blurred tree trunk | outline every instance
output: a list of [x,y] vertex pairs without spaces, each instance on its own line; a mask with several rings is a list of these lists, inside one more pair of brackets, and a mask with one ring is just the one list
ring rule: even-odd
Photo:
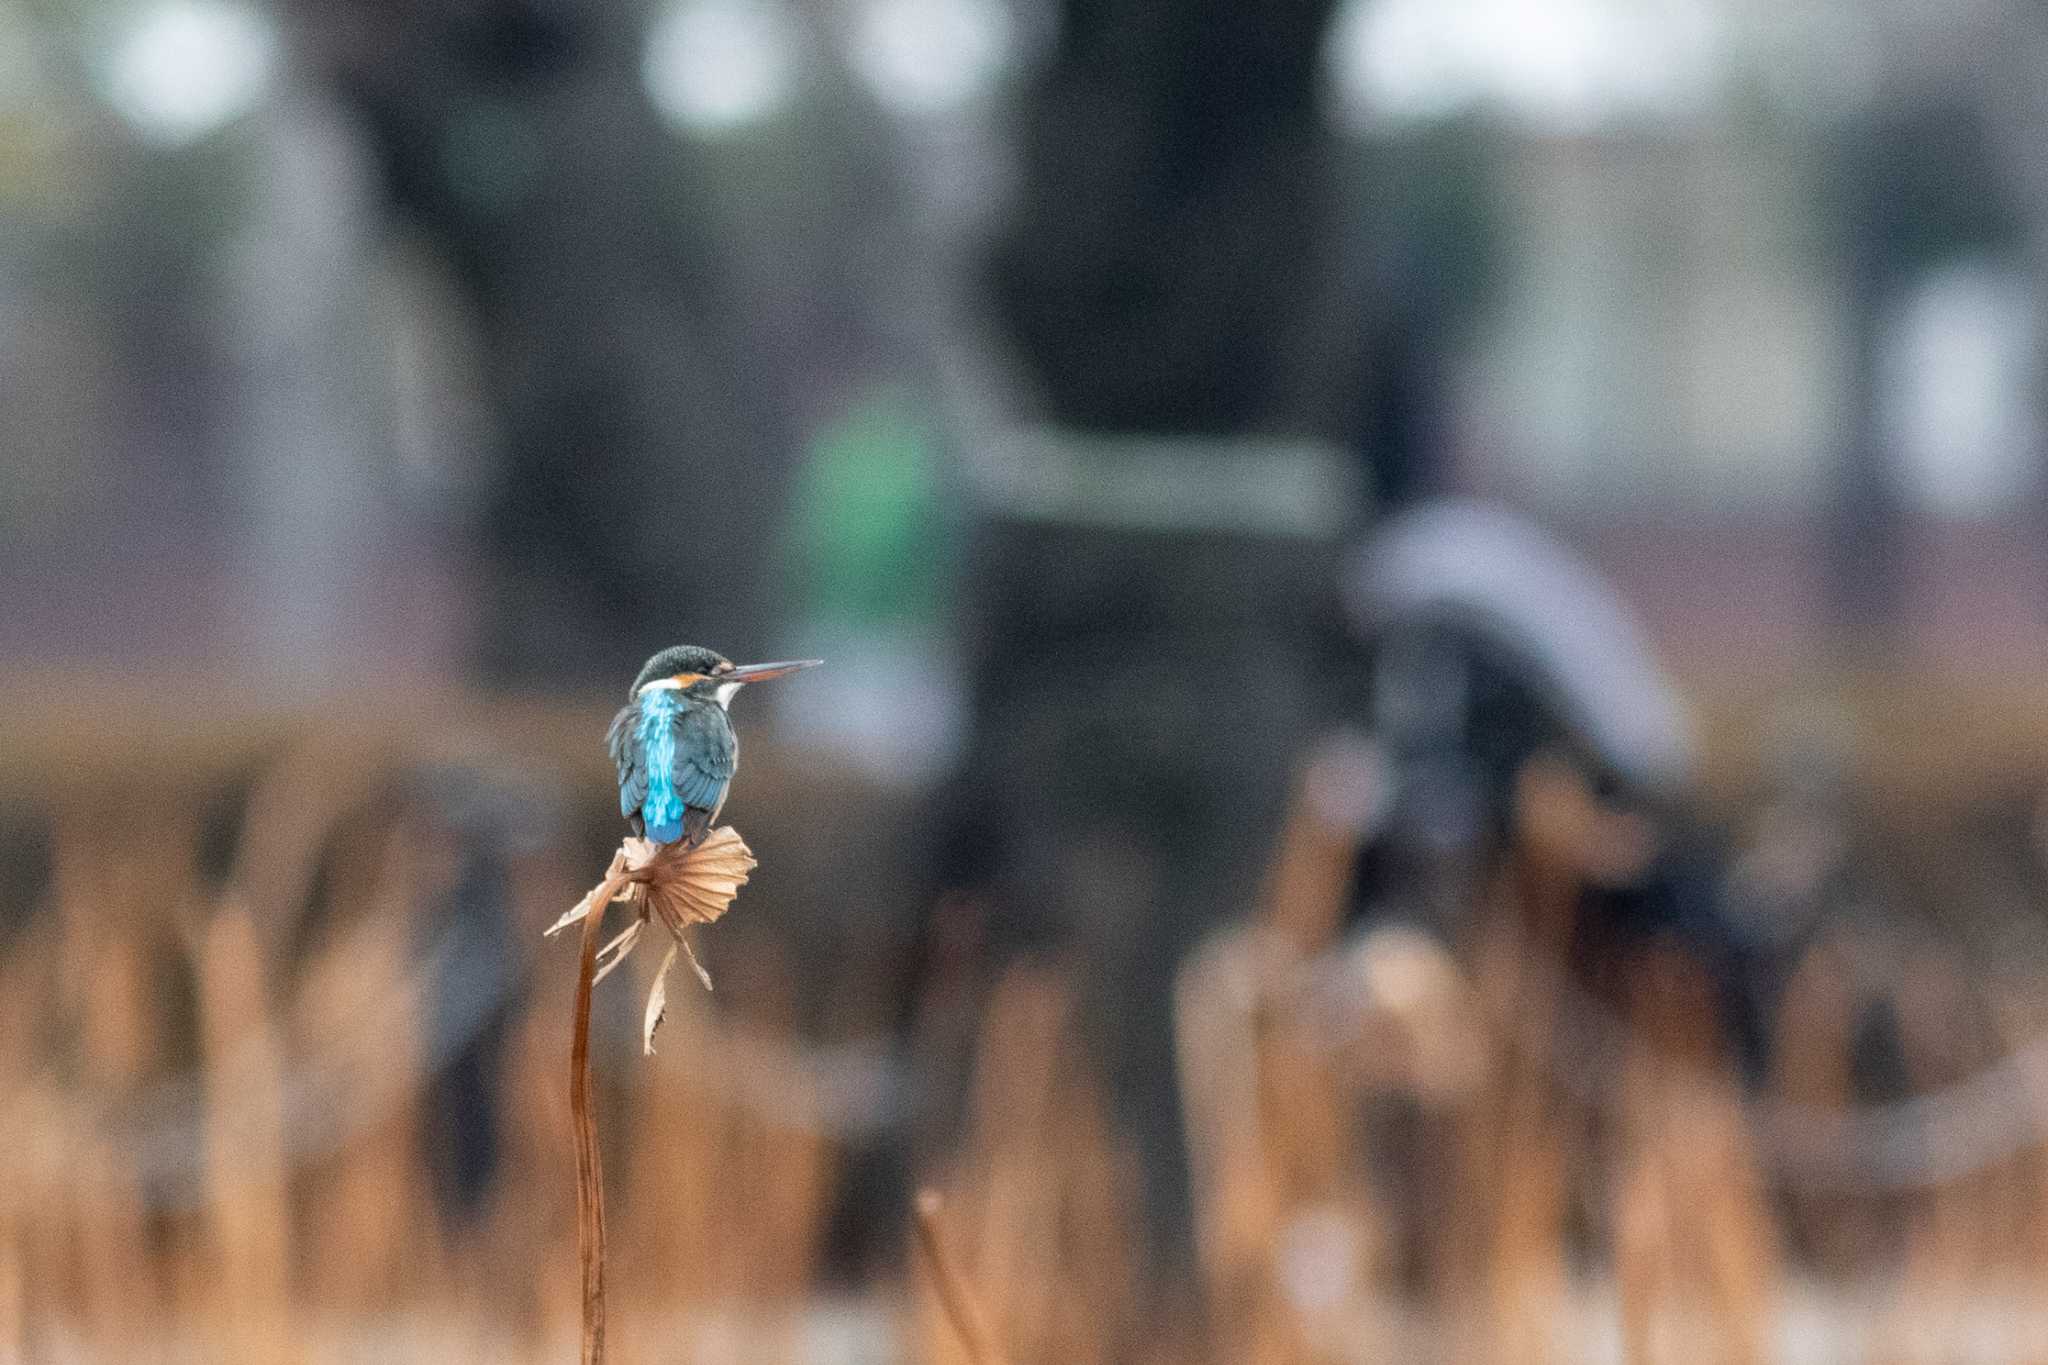
[[[976,727],[968,788],[992,810],[1002,899],[1017,934],[1059,942],[1086,975],[1085,999],[1121,1122],[1137,1141],[1160,1283],[1184,1285],[1192,1232],[1170,1009],[1176,971],[1202,932],[1248,908],[1315,691],[1309,621],[1335,580],[1321,547],[1229,534],[1181,538],[1152,529],[1045,524],[985,534],[974,587]],[[987,276],[996,314],[1046,417],[1069,432],[1203,437],[1300,433],[1317,425],[1314,407],[1335,384],[1357,384],[1357,346],[1322,347],[1323,338],[1357,331],[1362,321],[1322,287],[1335,278],[1329,139],[1319,99],[1322,42],[1335,0],[1064,0],[1055,50],[1025,100],[1015,212],[993,247]],[[1234,665],[1256,666],[1258,684],[1222,706],[1217,691]],[[1079,461],[1114,461],[1114,449],[1078,441],[1068,449]],[[1189,442],[1190,476],[1209,453]]]
[[1084,429],[1218,434],[1269,428],[1288,419],[1304,322],[1322,320],[1315,287],[1327,278],[1328,140],[1319,99],[1321,47],[1335,0],[1283,0],[1252,6],[1217,0],[1063,0],[1057,49],[1028,99],[1022,133],[1023,176],[1015,216],[997,245],[990,273],[997,310],[1055,420]]
[[640,11],[635,6],[490,0],[437,5],[426,0],[303,0],[290,11],[309,62],[366,130],[393,214],[445,261],[478,330],[501,458],[492,473],[481,536],[486,574],[478,665],[493,682],[537,682],[620,677],[655,643],[694,637],[738,653],[760,637],[765,566],[791,458],[763,366],[751,364],[688,178],[687,150],[661,126],[638,86]]
[[1879,221],[1880,202],[1889,187],[1868,151],[1860,145],[1847,159],[1853,169],[1845,243],[1849,348],[1845,421],[1835,459],[1827,522],[1827,580],[1835,622],[1851,649],[1881,650],[1895,642],[1905,587],[1905,518],[1893,472],[1895,452],[1889,447],[1882,423],[1882,347],[1887,309],[1896,300],[1906,267]]
[[[2020,262],[2029,277],[2035,314],[2036,365],[2032,398],[2039,432],[2048,432],[2048,159],[2041,155],[2042,138],[2048,134],[2048,85],[2040,78],[2048,53],[2048,10],[2022,0],[1994,0],[1982,13],[1983,39],[1969,50],[1984,57],[1956,74],[1958,88],[1978,103],[1993,157],[2017,223]],[[2036,464],[2028,526],[2037,538],[2048,537],[2048,471]],[[2044,617],[2048,617],[2048,580],[2036,585]],[[2038,459],[2048,453],[2046,445],[2033,452]]]
[[1892,438],[1884,423],[1884,347],[1910,289],[1928,270],[1967,254],[2010,247],[2025,216],[2014,214],[2015,177],[1997,155],[1996,117],[1989,114],[1974,71],[1960,83],[1917,70],[1835,145],[1837,182],[1833,207],[1844,266],[1849,322],[1848,408],[1837,458],[1829,529],[1829,584],[1837,621],[1852,650],[1886,651],[1896,645],[1908,586],[1910,517]]

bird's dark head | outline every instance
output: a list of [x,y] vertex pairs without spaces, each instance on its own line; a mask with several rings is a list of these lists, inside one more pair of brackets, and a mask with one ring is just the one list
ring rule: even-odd
[[692,645],[677,645],[662,650],[650,658],[640,671],[631,688],[630,697],[636,697],[652,683],[673,679],[678,687],[686,688],[699,680],[732,670],[734,666],[730,660],[710,649]]
[[651,688],[674,688],[691,696],[725,703],[744,684],[780,677],[816,665],[821,659],[738,666],[717,652],[700,646],[680,645],[664,649],[648,660],[634,681],[628,699],[636,699]]

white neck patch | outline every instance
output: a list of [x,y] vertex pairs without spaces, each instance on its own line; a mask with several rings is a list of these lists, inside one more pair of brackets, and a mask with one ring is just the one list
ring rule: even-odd
[[[716,689],[714,694],[717,702],[722,708],[728,708],[732,698],[744,684],[740,681],[721,683]],[[659,678],[644,684],[639,691],[639,695],[660,691],[680,691],[679,683],[673,678]]]

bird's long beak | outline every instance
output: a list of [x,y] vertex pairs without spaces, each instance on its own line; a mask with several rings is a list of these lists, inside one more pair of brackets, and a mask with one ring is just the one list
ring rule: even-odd
[[737,666],[729,672],[720,676],[717,681],[726,682],[753,683],[783,677],[821,664],[824,660],[812,659]]

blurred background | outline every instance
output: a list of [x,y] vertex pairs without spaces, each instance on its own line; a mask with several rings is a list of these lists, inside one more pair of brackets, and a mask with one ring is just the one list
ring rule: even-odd
[[[578,1290],[566,1077],[574,951],[539,934],[599,876],[621,832],[601,735],[640,659],[671,642],[830,665],[741,700],[745,762],[727,812],[762,860],[735,913],[696,938],[717,992],[676,980],[658,1056],[637,1055],[643,961],[598,990],[595,1052],[610,1187],[614,1353],[628,1362],[2048,1361],[2048,161],[2048,14],[2016,0],[1562,0],[1542,8],[1485,0],[0,0],[0,1301],[0,1360],[39,1361],[558,1361],[575,1350]],[[923,1188],[944,1196],[934,1229],[987,1340],[945,1312],[910,1216]]]

